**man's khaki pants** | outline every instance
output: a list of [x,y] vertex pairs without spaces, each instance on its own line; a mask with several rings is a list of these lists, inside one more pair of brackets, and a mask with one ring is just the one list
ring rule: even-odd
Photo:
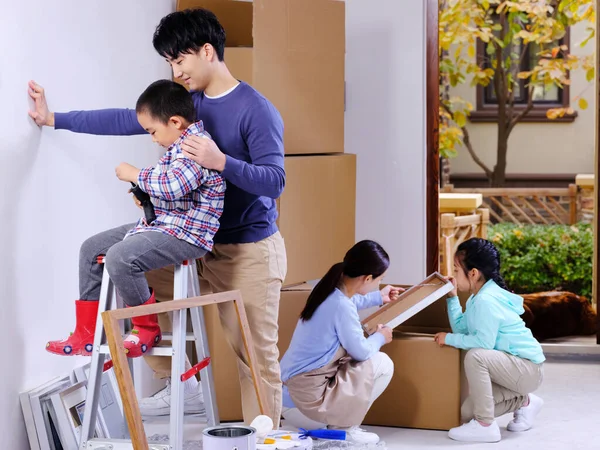
[[[280,291],[287,271],[287,262],[284,242],[282,236],[279,232],[259,242],[244,244],[215,244],[212,252],[197,262],[199,276],[207,282],[214,293],[240,289],[243,300],[254,344],[266,404],[276,428],[280,422],[282,385],[280,380],[279,353],[277,346]],[[220,320],[229,342],[238,357],[238,368],[241,387],[243,415],[245,423],[250,423],[260,412],[249,368],[246,359],[236,312],[233,303],[219,304]],[[149,283],[155,291],[158,301],[173,300],[173,266],[146,273]],[[146,356],[145,360],[159,378],[168,378],[171,373],[171,357]],[[171,331],[171,322],[168,315],[159,315],[159,320],[162,331]],[[191,367],[188,360],[186,367]]]
[[526,400],[528,395],[538,389],[543,380],[543,364],[536,364],[526,359],[521,358],[496,350],[472,349],[465,355],[464,367],[469,387],[469,396],[462,405],[461,412],[462,420],[465,424],[474,418],[481,422],[491,424],[495,418],[517,410],[522,407]]

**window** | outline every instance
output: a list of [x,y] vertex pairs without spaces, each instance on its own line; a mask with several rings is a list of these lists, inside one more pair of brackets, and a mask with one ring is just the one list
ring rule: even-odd
[[[552,120],[546,118],[546,111],[551,108],[569,107],[569,88],[566,84],[563,89],[553,86],[535,86],[532,92],[534,105],[532,110],[523,118],[523,122],[571,122],[575,119],[576,114]],[[471,122],[497,122],[497,101],[492,81],[487,87],[477,86],[476,109],[471,112],[470,118]],[[517,113],[527,107],[529,92],[526,86],[527,80],[519,80],[515,86],[515,94],[514,108]],[[518,71],[528,71],[537,64],[538,54],[540,50],[537,44],[531,43],[525,51]],[[486,44],[479,41],[477,45],[477,61],[483,61],[486,66],[490,66],[489,57],[486,53]],[[567,34],[556,45],[569,45],[569,30]],[[512,48],[515,53],[522,54],[521,48]]]

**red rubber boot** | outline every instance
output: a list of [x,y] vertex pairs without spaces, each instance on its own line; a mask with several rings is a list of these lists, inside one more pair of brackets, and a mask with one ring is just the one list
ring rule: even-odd
[[[158,322],[158,318],[157,314],[153,314],[146,316],[132,318],[133,329],[130,335],[125,338],[124,343],[125,350],[128,357],[133,358],[140,357],[150,349],[159,343],[162,338],[161,331]],[[142,305],[156,304],[154,291],[152,290],[151,297]]]
[[76,324],[75,331],[66,339],[59,341],[51,341],[46,344],[46,350],[51,353],[66,356],[81,355],[88,356],[92,353],[97,316],[99,304],[99,300],[78,300],[75,302],[76,308]]

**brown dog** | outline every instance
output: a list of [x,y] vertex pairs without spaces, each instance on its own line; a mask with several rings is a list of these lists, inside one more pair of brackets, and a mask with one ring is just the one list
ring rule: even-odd
[[535,338],[539,341],[558,337],[597,334],[597,315],[588,300],[584,297],[568,292],[553,291],[530,294],[518,294],[523,297],[525,312],[522,317],[527,327],[530,328]]

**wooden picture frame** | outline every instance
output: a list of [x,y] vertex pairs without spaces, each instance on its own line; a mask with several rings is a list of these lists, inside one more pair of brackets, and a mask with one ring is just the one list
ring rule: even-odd
[[261,414],[270,415],[259,380],[259,373],[256,362],[257,361],[252,338],[240,290],[236,290],[213,294],[128,308],[117,309],[103,312],[102,317],[115,373],[128,426],[132,444],[134,449],[147,450],[149,449],[147,440],[128,362],[124,347],[124,342],[118,321],[136,317],[201,307],[213,304],[233,302],[237,314],[244,346]]
[[434,272],[419,284],[413,286],[401,294],[398,299],[385,305],[369,316],[362,321],[363,327],[366,333],[370,335],[376,332],[379,324],[383,324],[393,329],[430,305],[445,295],[453,289],[452,283],[448,281],[438,272]]

